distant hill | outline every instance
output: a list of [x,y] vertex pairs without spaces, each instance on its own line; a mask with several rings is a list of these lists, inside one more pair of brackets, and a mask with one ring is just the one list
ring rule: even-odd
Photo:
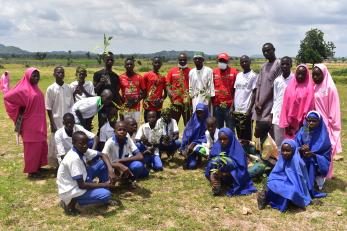
[[31,52],[23,50],[17,47],[13,46],[7,46],[0,44],[0,54],[10,54],[21,55],[30,54]]

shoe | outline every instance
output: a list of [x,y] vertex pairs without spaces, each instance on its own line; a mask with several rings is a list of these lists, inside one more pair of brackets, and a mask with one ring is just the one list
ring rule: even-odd
[[29,173],[28,176],[29,179],[43,179],[44,177],[39,173],[41,172],[37,172],[33,173]]
[[264,189],[260,191],[257,194],[257,199],[258,209],[261,210],[265,208],[266,206],[266,192]]
[[63,208],[66,215],[70,215],[74,216],[80,214],[80,211],[75,208],[68,208],[70,207],[66,205],[62,199],[59,204],[61,208],[62,207]]
[[212,187],[212,194],[215,196],[217,196],[221,194],[221,183],[219,175],[217,173],[213,173],[210,175],[210,179]]

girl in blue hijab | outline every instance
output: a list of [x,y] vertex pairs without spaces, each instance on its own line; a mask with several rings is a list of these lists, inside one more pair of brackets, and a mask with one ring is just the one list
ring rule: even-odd
[[232,131],[228,128],[221,128],[218,133],[219,139],[213,146],[210,152],[209,159],[205,172],[205,176],[211,181],[213,195],[217,195],[221,194],[221,188],[222,184],[227,187],[227,192],[225,193],[229,196],[240,195],[245,195],[250,194],[257,191],[252,182],[249,176],[247,169],[247,163],[246,156],[244,150]]
[[182,139],[182,143],[180,148],[180,152],[185,156],[187,156],[186,167],[188,169],[195,169],[201,160],[201,155],[199,155],[199,150],[197,150],[201,148],[195,147],[199,144],[206,143],[206,138],[205,133],[206,129],[206,121],[209,116],[208,106],[202,103],[198,103],[195,112],[191,118],[188,122],[185,128]]
[[295,141],[290,139],[286,139],[282,142],[281,149],[281,154],[275,166],[269,176],[267,183],[267,189],[258,194],[258,205],[259,209],[263,209],[267,203],[273,208],[277,209],[283,212],[287,209],[289,202],[299,207],[303,208],[310,204],[311,198],[307,183],[308,179],[308,173],[304,162],[301,157]]
[[331,159],[331,154],[332,150],[328,132],[325,124],[319,112],[315,111],[310,111],[307,115],[303,125],[300,129],[296,135],[295,139],[298,145],[301,156],[304,161],[305,162],[309,177],[308,186],[312,197],[318,198],[325,197],[327,193],[316,192],[314,189],[315,182],[316,180],[319,189],[321,190],[323,186],[326,177],[328,173]]

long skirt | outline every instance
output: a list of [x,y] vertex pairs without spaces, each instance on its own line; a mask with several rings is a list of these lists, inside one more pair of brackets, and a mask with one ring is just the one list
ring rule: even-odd
[[47,141],[44,141],[40,142],[24,142],[24,168],[23,172],[26,173],[34,173],[38,171],[40,167],[47,165],[48,163],[47,157],[48,153],[48,146]]

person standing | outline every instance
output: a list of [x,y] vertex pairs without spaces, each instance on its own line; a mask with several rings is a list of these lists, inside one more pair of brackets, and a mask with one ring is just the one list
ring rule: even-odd
[[271,112],[273,104],[273,84],[276,77],[282,73],[280,65],[280,60],[276,58],[275,52],[275,48],[272,43],[265,43],[262,48],[263,56],[269,61],[262,65],[258,78],[257,83],[257,88],[255,100],[255,113],[252,114],[253,118],[256,122],[256,129],[261,127],[262,132],[260,133],[265,135],[265,137],[257,137],[255,138],[265,139],[269,131],[270,132],[272,124]]
[[193,113],[195,111],[198,103],[202,103],[208,106],[210,106],[211,101],[211,97],[215,97],[215,93],[213,79],[213,72],[211,68],[204,66],[204,54],[201,52],[195,52],[193,59],[195,66],[189,73],[189,94],[192,100]]
[[213,111],[214,116],[217,120],[217,126],[220,130],[220,128],[224,127],[224,124],[234,132],[234,123],[232,113],[233,109],[234,91],[234,85],[238,72],[236,68],[229,67],[229,55],[226,53],[222,53],[217,56],[218,63],[218,67],[213,70],[213,78],[215,90],[215,95],[212,99]]
[[184,53],[180,53],[178,57],[178,66],[170,69],[166,77],[167,91],[173,110],[171,110],[173,119],[175,119],[178,124],[181,116],[182,115],[183,120],[185,126],[190,119],[191,113],[191,105],[190,98],[188,93],[189,87],[189,73],[191,69],[188,66],[187,59],[187,55]]
[[48,150],[47,139],[47,131],[44,96],[38,86],[38,83],[40,79],[40,72],[35,68],[31,67],[26,70],[22,79],[17,83],[15,87],[11,89],[5,94],[4,99],[5,107],[8,115],[16,123],[16,131],[22,136],[24,147],[24,172],[27,173],[29,178],[36,178],[41,177],[41,167],[47,164],[47,154]]

